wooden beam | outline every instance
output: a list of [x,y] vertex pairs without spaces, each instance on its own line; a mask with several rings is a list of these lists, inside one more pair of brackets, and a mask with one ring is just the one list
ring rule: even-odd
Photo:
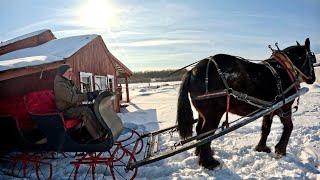
[[125,80],[126,88],[126,92],[127,102],[130,102],[129,93],[128,81],[128,77],[126,75]]
[[16,69],[9,70],[2,72],[0,72],[0,81],[2,81],[14,78],[31,74],[36,73],[43,71],[55,69],[59,67],[60,65],[64,63],[64,61],[59,61],[61,62],[58,62],[50,64],[44,64],[36,66],[27,67]]

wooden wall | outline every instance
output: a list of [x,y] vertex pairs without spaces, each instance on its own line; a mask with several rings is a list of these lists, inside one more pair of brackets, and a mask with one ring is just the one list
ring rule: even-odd
[[[89,72],[94,74],[92,75],[100,75],[105,76],[109,74],[114,75],[115,79],[114,86],[116,89],[117,83],[116,70],[112,64],[110,52],[106,49],[103,41],[100,35],[84,47],[83,47],[76,53],[64,61],[68,64],[73,68],[74,73],[73,80],[78,87],[80,87],[80,72]],[[6,97],[11,96],[22,95],[34,91],[45,89],[53,89],[53,83],[56,69],[51,70],[42,72],[42,79],[39,79],[41,72],[36,73],[2,81],[0,81],[0,97]],[[114,102],[114,109],[118,112],[120,107],[118,98],[116,98]]]
[[67,64],[70,64],[73,69],[74,75],[74,81],[78,84],[80,84],[80,81],[79,76],[80,72],[89,72],[94,74],[92,75],[101,75],[105,76],[108,74],[114,75],[116,80],[116,71],[108,54],[102,43],[103,43],[101,36],[99,36],[79,50],[76,54],[67,59]]
[[[111,58],[112,58],[110,53],[106,48],[104,45],[103,39],[99,36],[82,48],[77,53],[72,56],[67,60],[67,64],[70,64],[73,69],[74,74],[73,79],[77,86],[80,87],[80,72],[86,72],[93,73],[93,77],[95,75],[99,75],[103,76],[112,75],[115,77],[114,86],[116,89],[117,85],[117,80],[115,67],[113,66]],[[118,97],[117,96],[114,102],[114,107],[117,113],[120,109],[120,101]],[[94,82],[94,77],[93,80]]]
[[41,72],[28,75],[15,78],[3,81],[0,82],[0,97],[2,98],[6,97],[11,96],[23,95],[29,92],[46,89],[53,89],[53,83],[54,77],[56,73],[56,70],[48,70],[50,71],[46,71],[42,72],[42,75],[40,79]]
[[47,30],[38,35],[27,38],[16,42],[11,44],[5,45],[7,46],[0,47],[0,55],[1,55],[17,50],[32,47],[40,45],[49,41],[55,39],[55,37],[50,30]]

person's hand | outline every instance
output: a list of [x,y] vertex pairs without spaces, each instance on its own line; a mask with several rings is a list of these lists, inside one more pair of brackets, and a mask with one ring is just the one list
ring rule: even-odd
[[93,91],[92,94],[94,99],[96,99],[100,92],[99,90],[95,90],[97,91]]
[[87,92],[87,97],[88,101],[93,101],[95,99],[92,93],[93,92]]
[[98,94],[99,96],[100,91],[96,90],[98,91],[88,92],[87,91],[87,95],[88,101],[92,101],[97,98]]

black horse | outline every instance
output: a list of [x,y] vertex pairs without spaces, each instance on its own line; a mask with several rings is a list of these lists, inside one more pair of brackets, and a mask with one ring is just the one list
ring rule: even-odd
[[[274,56],[264,61],[272,67],[276,72],[272,72],[265,63],[254,63],[239,57],[222,54],[218,54],[200,61],[197,65],[187,72],[182,81],[178,101],[177,120],[179,133],[182,138],[186,138],[192,135],[192,129],[194,120],[188,95],[189,92],[194,106],[199,113],[198,122],[196,128],[197,135],[218,128],[221,119],[226,110],[227,105],[226,96],[202,100],[197,100],[197,97],[203,95],[207,92],[213,92],[226,89],[226,84],[234,90],[268,102],[274,102],[295,93],[297,89],[293,85],[294,82],[298,85],[303,81],[311,85],[315,80],[313,65],[315,57],[311,51],[309,37],[305,41],[305,45],[300,45],[297,41],[297,45],[289,47],[277,52],[287,57],[296,69],[297,75],[293,81],[285,67],[280,65]],[[286,149],[291,132],[293,128],[291,107],[293,103],[292,101],[273,112],[263,117],[261,138],[255,149],[260,152],[271,152],[270,148],[265,145],[269,134],[272,121],[274,115],[278,115],[284,127],[281,139],[275,147],[275,153],[281,157],[286,154]],[[210,143],[196,147],[196,153],[199,157],[199,164],[209,169],[217,167],[220,163],[212,157],[213,151],[211,150]],[[257,110],[258,107],[236,99],[231,96],[230,100],[229,111],[234,114],[245,116]],[[218,69],[219,67],[223,75],[219,75]],[[214,60],[216,64],[208,62]],[[279,95],[279,88],[283,90]],[[277,78],[281,78],[281,83]],[[226,83],[222,82],[225,78]]]

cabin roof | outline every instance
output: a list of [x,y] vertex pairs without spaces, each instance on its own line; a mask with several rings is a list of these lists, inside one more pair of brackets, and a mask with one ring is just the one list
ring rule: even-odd
[[10,44],[12,44],[19,41],[35,36],[36,36],[46,31],[51,31],[48,29],[43,29],[41,30],[36,31],[26,34],[22,35],[12,39],[5,41],[0,43],[0,47],[6,46]]
[[[85,35],[75,36],[57,39],[52,40],[46,43],[34,47],[17,50],[0,56],[0,72],[5,71],[11,69],[15,69],[24,67],[33,66],[50,63],[60,61],[70,57],[71,56],[98,36],[99,35],[93,34],[91,35]],[[45,31],[46,30],[41,30],[34,32],[32,36],[37,32],[38,33]],[[18,37],[13,39],[12,38],[12,43],[14,39],[22,39]],[[23,36],[27,37],[28,34]]]

